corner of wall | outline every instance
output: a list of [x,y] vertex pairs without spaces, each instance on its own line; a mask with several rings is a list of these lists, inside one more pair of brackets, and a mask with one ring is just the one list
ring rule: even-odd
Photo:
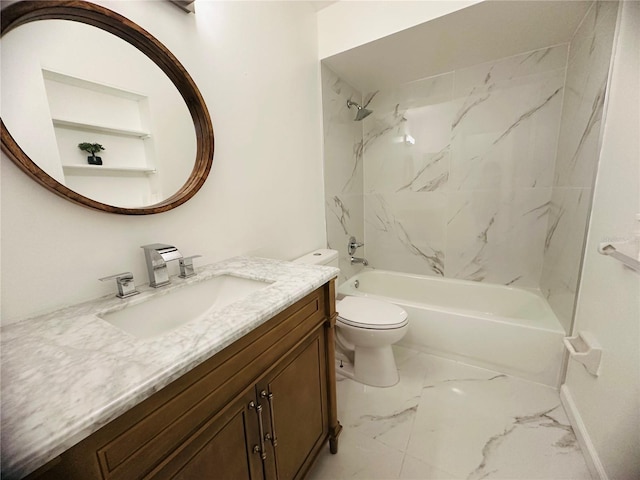
[[593,479],[608,480],[608,477],[589,434],[585,424],[577,408],[569,387],[566,384],[561,386],[560,393],[560,398],[583,454],[588,467]]

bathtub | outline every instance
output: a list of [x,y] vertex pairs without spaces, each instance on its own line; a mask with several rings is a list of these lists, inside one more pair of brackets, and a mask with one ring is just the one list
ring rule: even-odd
[[351,278],[339,286],[338,293],[342,295],[352,295],[379,298],[401,306],[409,314],[409,330],[400,345],[551,386],[557,389],[564,355],[563,340],[565,332],[546,301],[540,294],[534,291],[500,285],[367,269]]

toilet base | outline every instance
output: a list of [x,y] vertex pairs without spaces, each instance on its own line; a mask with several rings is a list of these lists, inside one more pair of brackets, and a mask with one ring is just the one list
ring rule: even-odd
[[349,360],[345,359],[340,359],[336,357],[335,365],[336,375],[357,381],[354,377],[354,373],[353,364]]
[[396,385],[399,381],[399,375],[391,347],[365,349],[363,348],[357,348],[355,353],[356,365],[351,362],[349,357],[337,349],[336,353],[335,364],[336,373],[342,376],[366,385],[378,387],[388,387]]
[[382,347],[362,347],[356,346],[354,356],[354,379],[364,384],[379,387],[389,387],[399,383],[399,375],[391,345],[387,345]]

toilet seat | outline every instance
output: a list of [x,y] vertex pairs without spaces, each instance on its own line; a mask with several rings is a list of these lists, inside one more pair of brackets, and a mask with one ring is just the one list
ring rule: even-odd
[[408,324],[408,317],[407,312],[398,306],[390,303],[374,299],[354,296],[348,296],[336,303],[336,308],[338,312],[338,322],[354,327],[358,328],[378,330],[387,330],[400,328]]

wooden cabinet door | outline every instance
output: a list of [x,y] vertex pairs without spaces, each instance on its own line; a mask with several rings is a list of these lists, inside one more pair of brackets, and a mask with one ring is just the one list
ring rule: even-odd
[[266,421],[270,440],[266,451],[272,450],[275,460],[275,469],[278,480],[288,480],[300,478],[305,474],[313,459],[313,453],[323,445],[328,431],[326,358],[324,329],[320,328],[301,345],[284,358],[270,375],[256,386],[256,394],[267,410]]
[[145,478],[187,480],[230,480],[261,480],[265,477],[260,453],[253,450],[260,445],[258,434],[255,392],[253,386],[217,415],[204,424],[199,430],[174,452],[157,468]]

